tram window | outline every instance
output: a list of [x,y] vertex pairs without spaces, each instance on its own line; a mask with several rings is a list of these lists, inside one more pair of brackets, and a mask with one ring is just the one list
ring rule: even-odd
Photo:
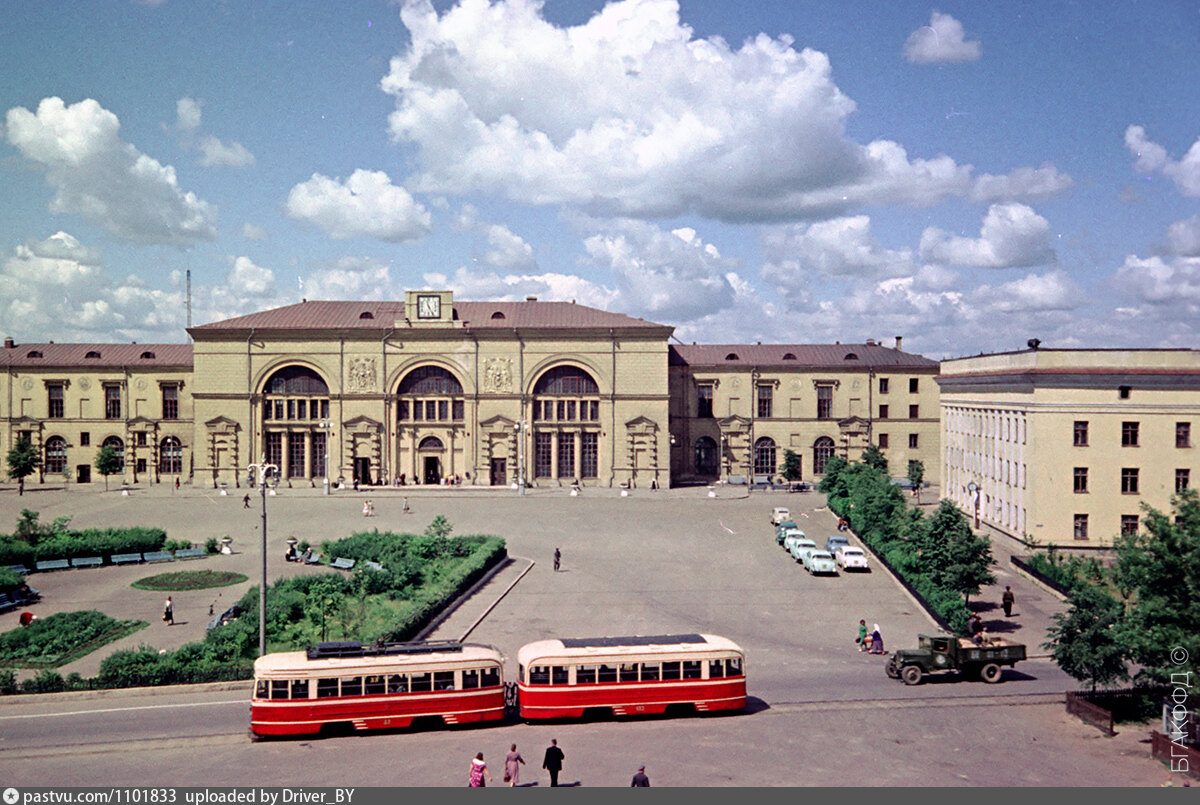
[[305,679],[292,680],[291,687],[291,699],[305,699],[309,698],[309,680]]
[[682,675],[683,679],[700,679],[702,675],[702,665],[701,661],[683,661],[683,666]]
[[289,680],[271,680],[271,699],[288,699]]
[[501,684],[500,666],[483,667],[481,674],[481,687],[499,687]]
[[724,663],[721,659],[709,660],[709,678],[720,678],[724,676]]
[[269,681],[264,679],[258,679],[256,686],[256,690],[255,697],[261,699],[269,698],[268,692],[269,692]]
[[476,689],[480,686],[479,679],[479,669],[469,669],[462,671],[462,687],[464,690],[469,689]]
[[665,681],[680,679],[680,661],[669,661],[662,664],[662,679]]
[[742,660],[739,656],[734,658],[728,658],[726,661],[726,676],[738,676],[742,675]]
[[615,665],[601,664],[598,670],[598,674],[597,678],[599,683],[617,682],[617,668]]
[[638,682],[638,663],[621,663],[619,671],[619,677],[621,682]]
[[411,690],[414,692],[427,692],[432,690],[431,675],[428,671],[423,673],[415,673],[411,675]]
[[529,685],[550,685],[550,671],[549,666],[530,666],[529,673]]
[[341,679],[341,696],[361,696],[363,691],[362,684],[362,677],[350,677]]
[[551,666],[551,684],[556,685],[564,685],[568,684],[568,668],[565,666]]
[[434,673],[434,690],[441,691],[445,691],[454,690],[454,671],[439,671]]
[[408,693],[408,678],[406,674],[393,674],[388,676],[388,693]]
[[576,667],[576,684],[592,684],[596,683],[596,677],[597,669],[595,665],[581,665]]
[[322,698],[337,697],[339,690],[339,680],[336,678],[321,678],[317,680],[317,697]]
[[659,681],[660,677],[660,667],[659,663],[642,663],[641,670],[641,681]]
[[373,675],[365,677],[365,691],[367,695],[379,695],[385,693],[385,678],[381,675]]

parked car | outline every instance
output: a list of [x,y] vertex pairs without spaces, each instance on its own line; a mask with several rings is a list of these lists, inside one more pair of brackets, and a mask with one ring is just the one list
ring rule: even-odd
[[835,535],[828,537],[825,543],[825,550],[835,555],[837,551],[841,546],[848,546],[850,543],[847,537],[839,535]]
[[771,522],[776,525],[784,521],[790,520],[791,516],[788,508],[784,507],[774,507],[771,518]]
[[803,555],[803,563],[804,567],[810,574],[825,573],[837,575],[837,566],[835,563],[833,555],[826,551],[818,550],[808,550]]
[[777,544],[782,545],[785,538],[790,530],[798,530],[798,526],[793,520],[786,520],[776,526],[776,540]]
[[785,547],[796,561],[802,562],[804,553],[817,549],[816,543],[812,540],[799,536],[785,541]]
[[845,570],[861,570],[865,572],[870,572],[867,556],[862,549],[851,546],[843,546],[834,553],[835,561],[839,567]]
[[789,538],[805,538],[805,533],[795,526],[783,530],[777,538],[778,543],[790,552],[790,545]]

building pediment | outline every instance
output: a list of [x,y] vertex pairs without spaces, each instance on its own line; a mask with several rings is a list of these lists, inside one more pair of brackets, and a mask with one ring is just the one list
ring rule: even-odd
[[240,424],[236,421],[228,417],[222,415],[209,420],[205,422],[205,426],[210,433],[220,433],[229,434],[237,432],[240,428]]
[[732,415],[717,420],[717,424],[722,432],[740,432],[749,430],[750,419],[737,415]]
[[479,422],[480,428],[488,432],[509,432],[515,429],[516,425],[516,421],[505,416],[501,415],[495,415]]
[[840,430],[844,432],[865,432],[869,427],[869,422],[865,418],[855,415],[838,420],[837,424]]
[[360,433],[371,433],[376,432],[382,429],[382,423],[366,415],[360,415],[344,422],[343,427],[348,430]]

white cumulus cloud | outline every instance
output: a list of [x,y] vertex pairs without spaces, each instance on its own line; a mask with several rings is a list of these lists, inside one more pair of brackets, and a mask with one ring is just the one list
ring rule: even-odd
[[1172,223],[1168,228],[1167,234],[1173,253],[1188,256],[1200,256],[1200,213],[1188,219]]
[[934,11],[929,25],[918,29],[910,34],[904,45],[904,56],[909,62],[918,64],[971,62],[980,59],[982,54],[981,42],[966,40],[962,23],[950,15]]
[[44,166],[46,181],[56,191],[50,205],[51,212],[76,214],[101,225],[116,237],[131,241],[184,247],[216,238],[216,208],[179,188],[174,168],[163,165],[120,139],[118,117],[90,98],[68,106],[58,97],[43,98],[35,113],[18,106],[7,111],[7,138],[25,158]]
[[345,182],[316,173],[307,181],[296,185],[290,191],[286,205],[287,215],[313,224],[335,239],[365,236],[389,242],[401,242],[420,238],[430,230],[431,214],[403,188],[392,184],[386,172],[358,169]]
[[1180,160],[1173,160],[1162,146],[1147,139],[1143,126],[1130,125],[1125,132],[1125,144],[1136,158],[1134,169],[1141,173],[1147,174],[1160,171],[1173,181],[1180,193],[1188,197],[1200,197],[1200,137],[1196,140]]
[[1026,267],[1051,263],[1057,259],[1051,244],[1049,222],[1030,208],[1022,204],[1013,203],[992,205],[984,217],[979,239],[956,236],[934,227],[927,228],[921,237],[920,253],[923,260],[946,265],[998,268]]
[[[870,230],[870,218],[864,214],[808,224],[798,224],[767,229],[761,236],[766,260],[777,267],[787,263],[793,264],[798,271],[836,277],[878,278],[911,274],[915,269],[912,251],[906,248],[895,250],[886,248],[875,239]],[[777,282],[787,279],[785,271],[763,272],[767,278]]]
[[234,293],[251,297],[269,297],[275,294],[275,276],[272,270],[256,265],[250,258],[243,256],[235,258],[227,278],[230,287]]

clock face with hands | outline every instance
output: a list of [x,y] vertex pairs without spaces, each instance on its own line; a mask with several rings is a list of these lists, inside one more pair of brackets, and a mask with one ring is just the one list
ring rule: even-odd
[[441,314],[441,297],[434,295],[423,295],[417,297],[417,310],[418,318],[423,319],[433,319],[440,318]]

